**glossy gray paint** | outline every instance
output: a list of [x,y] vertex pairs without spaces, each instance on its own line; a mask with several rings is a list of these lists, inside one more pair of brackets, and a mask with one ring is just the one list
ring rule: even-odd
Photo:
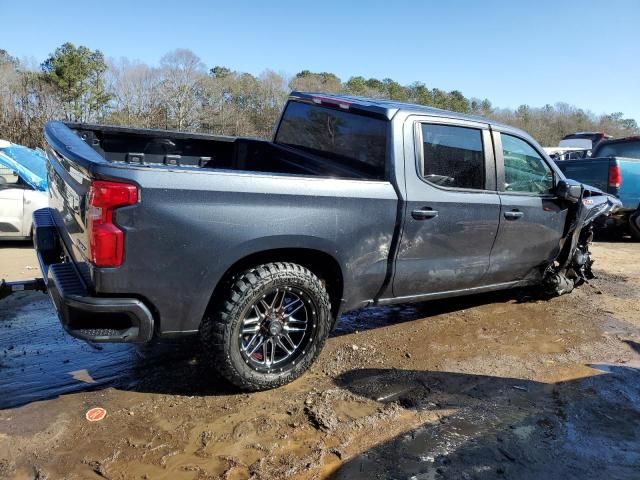
[[[500,193],[501,152],[495,160],[492,145],[486,145],[487,191],[480,192],[438,188],[423,181],[419,175],[415,133],[418,122],[438,122],[473,126],[482,130],[485,141],[491,143],[491,131],[504,131],[528,140],[540,153],[542,149],[524,132],[477,118],[419,106],[342,96],[353,103],[351,108],[390,119],[386,182],[163,166],[142,166],[106,161],[66,126],[57,122],[48,123],[45,133],[49,146],[52,205],[66,250],[76,263],[90,289],[96,294],[140,298],[154,311],[159,334],[197,331],[211,295],[224,273],[238,260],[258,252],[287,248],[302,248],[321,252],[334,258],[342,271],[344,286],[341,310],[355,309],[373,302],[390,303],[509,287],[524,280],[551,255],[561,239],[565,211],[560,208],[558,199],[507,195]],[[97,269],[85,260],[87,240],[84,230],[84,201],[91,178],[131,181],[140,187],[140,203],[117,210],[115,221],[125,232],[125,262],[117,269]],[[506,224],[501,213],[516,204],[526,210],[524,218]],[[438,217],[417,221],[410,212],[425,206],[438,211]],[[308,100],[313,94],[293,93],[291,99]],[[545,211],[545,202],[555,205],[554,216]],[[551,162],[557,178],[565,178]]]

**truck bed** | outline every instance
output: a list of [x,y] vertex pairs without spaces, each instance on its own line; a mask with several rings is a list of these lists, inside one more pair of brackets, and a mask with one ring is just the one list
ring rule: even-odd
[[[330,260],[334,255],[343,267],[344,292],[339,297],[351,300],[341,306],[346,309],[356,308],[375,296],[385,281],[392,239],[397,230],[398,194],[390,181],[380,178],[381,173],[324,158],[276,143],[252,139],[50,122],[45,129],[48,146],[51,207],[42,223],[56,231],[51,244],[61,248],[52,253],[52,261],[62,256],[70,261],[80,278],[72,287],[99,298],[126,298],[133,315],[139,315],[139,301],[148,306],[154,318],[153,327],[159,336],[196,332],[215,286],[234,263],[258,250],[277,248],[299,255],[308,250],[323,252]],[[113,223],[124,232],[124,262],[117,268],[98,268],[90,262],[89,197],[91,185],[97,181],[122,182],[136,186],[140,195],[135,205],[119,208],[113,213]],[[70,272],[54,265],[51,275],[68,276]],[[321,268],[335,268],[323,260]]]
[[[595,157],[593,158],[558,161],[557,165],[568,178],[593,186],[618,197],[622,201],[624,209],[633,211],[638,208],[640,201],[640,159],[620,157]],[[620,186],[615,186],[610,184],[609,172],[611,167],[618,167],[621,178]]]
[[231,137],[169,131],[71,123],[64,124],[71,129],[108,162],[153,167],[204,169],[263,172],[348,178],[375,179],[380,177],[381,172],[374,172],[360,165],[347,166],[342,162],[335,162],[328,158],[320,157],[271,142],[253,138]]

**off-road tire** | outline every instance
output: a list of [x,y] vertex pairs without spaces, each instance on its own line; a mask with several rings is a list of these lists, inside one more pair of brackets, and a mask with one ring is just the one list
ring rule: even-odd
[[640,210],[639,210],[630,215],[629,220],[629,230],[632,238],[637,241],[640,241]]
[[[200,330],[205,360],[231,383],[243,390],[252,391],[266,390],[284,385],[299,377],[311,366],[318,356],[329,334],[331,323],[331,309],[329,296],[322,281],[308,269],[298,264],[281,262],[260,265],[235,276],[218,301],[214,301],[204,318]],[[282,371],[272,372],[260,372],[248,365],[242,355],[238,341],[243,316],[253,303],[273,287],[289,287],[304,291],[314,304],[316,315],[315,329],[309,342],[295,363]]]

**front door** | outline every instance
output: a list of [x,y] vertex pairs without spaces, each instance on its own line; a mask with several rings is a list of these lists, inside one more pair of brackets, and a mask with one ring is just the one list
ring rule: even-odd
[[555,177],[554,172],[542,155],[525,139],[512,134],[493,132],[498,168],[498,186],[500,191],[501,209],[500,226],[491,257],[491,267],[488,275],[491,282],[496,283],[530,278],[535,279],[544,265],[558,253],[559,243],[564,231],[567,211],[560,206],[560,202],[554,194]]
[[396,263],[393,290],[395,298],[425,295],[480,286],[489,267],[490,253],[498,230],[500,210],[499,198],[495,188],[495,165],[488,126],[480,123],[442,119],[427,119],[416,122],[413,128],[415,150],[410,148],[405,156],[405,168],[407,207]]

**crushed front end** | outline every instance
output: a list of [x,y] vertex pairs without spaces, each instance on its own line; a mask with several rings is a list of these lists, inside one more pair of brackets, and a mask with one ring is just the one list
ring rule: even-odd
[[591,256],[590,248],[593,238],[594,222],[612,214],[618,209],[622,207],[622,203],[616,197],[607,194],[598,189],[584,185],[580,185],[580,193],[575,202],[569,202],[569,211],[564,234],[560,242],[559,253],[555,259],[546,268],[543,275],[543,285],[547,293],[551,295],[560,295],[571,292],[573,288],[593,278],[592,266],[594,262]]

